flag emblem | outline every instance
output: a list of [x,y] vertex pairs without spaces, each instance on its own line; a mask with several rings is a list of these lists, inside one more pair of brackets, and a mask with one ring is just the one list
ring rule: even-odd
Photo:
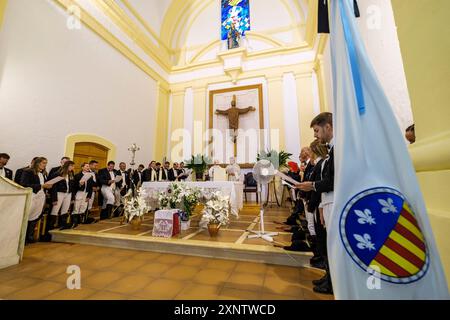
[[347,252],[356,263],[366,272],[373,273],[376,269],[382,280],[393,283],[404,284],[414,282],[422,278],[426,273],[430,262],[426,242],[413,211],[404,196],[397,190],[385,187],[380,187],[363,191],[352,198],[345,206],[340,218],[340,235]]

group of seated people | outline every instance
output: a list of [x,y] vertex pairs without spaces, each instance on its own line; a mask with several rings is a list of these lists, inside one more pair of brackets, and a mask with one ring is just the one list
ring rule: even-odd
[[168,181],[181,181],[188,178],[183,163],[175,163],[170,168],[170,162],[165,162],[164,166],[153,160],[146,169],[142,164],[135,170],[127,169],[126,163],[121,162],[116,170],[114,161],[109,161],[106,168],[98,170],[98,161],[93,160],[88,163],[83,163],[80,168],[75,168],[75,164],[69,157],[63,157],[59,166],[53,168],[47,173],[47,166],[48,160],[44,157],[35,157],[28,166],[18,169],[13,176],[13,171],[5,167],[11,157],[5,153],[0,153],[0,175],[15,182],[24,187],[31,188],[33,192],[26,236],[26,244],[35,242],[34,232],[39,221],[45,216],[46,220],[42,240],[49,241],[50,237],[49,231],[57,227],[61,229],[76,228],[80,223],[87,224],[97,221],[90,216],[96,195],[98,195],[98,202],[101,207],[100,218],[102,220],[119,216],[124,209],[120,199],[132,188],[138,188],[145,182]]

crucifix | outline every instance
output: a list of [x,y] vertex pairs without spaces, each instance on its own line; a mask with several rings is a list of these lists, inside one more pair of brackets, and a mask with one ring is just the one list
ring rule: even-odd
[[130,146],[131,147],[127,149],[131,152],[132,152],[132,159],[130,163],[130,164],[132,167],[132,169],[135,164],[135,156],[136,152],[140,150],[140,148],[138,147],[136,143],[134,143]]
[[232,130],[232,135],[234,146],[234,155],[236,158],[237,154],[237,131],[239,128],[239,117],[242,115],[246,114],[251,111],[255,111],[257,109],[252,106],[245,108],[237,108],[236,105],[236,95],[233,95],[233,98],[231,104],[231,108],[230,108],[226,110],[216,110],[216,114],[219,115],[223,115],[228,117],[229,125],[229,129]]

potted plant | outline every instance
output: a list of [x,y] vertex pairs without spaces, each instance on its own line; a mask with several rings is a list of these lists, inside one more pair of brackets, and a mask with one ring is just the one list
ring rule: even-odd
[[290,158],[292,154],[282,151],[279,152],[275,150],[269,150],[265,151],[263,150],[258,153],[257,158],[258,161],[263,159],[266,160],[270,161],[273,165],[275,169],[282,171],[282,170],[287,168],[287,163]]
[[193,170],[196,176],[196,180],[199,181],[204,180],[204,174],[208,167],[208,165],[212,163],[210,158],[207,157],[199,154],[195,156],[190,157],[192,158],[190,159],[185,161],[185,167],[189,169]]
[[199,225],[203,228],[207,227],[209,233],[212,238],[217,235],[219,230],[222,225],[227,225],[229,222],[229,207],[230,205],[229,200],[229,196],[224,196],[219,192],[214,192],[210,200],[207,201],[203,210],[203,215]]
[[127,193],[123,198],[124,204],[124,217],[127,221],[131,225],[134,230],[139,230],[143,220],[143,216],[147,213],[149,209],[147,205],[144,192],[139,191],[135,192],[131,189]]

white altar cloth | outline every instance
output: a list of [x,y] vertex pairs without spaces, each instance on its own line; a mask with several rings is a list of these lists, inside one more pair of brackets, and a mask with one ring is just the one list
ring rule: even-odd
[[[239,212],[243,207],[243,183],[238,181],[237,182],[225,181],[208,181],[204,182],[188,181],[185,184],[191,187],[197,187],[202,189],[206,191],[221,191],[224,196],[229,196],[230,200],[231,214],[238,216]],[[157,193],[166,190],[172,182],[146,182],[142,184],[142,188],[149,199],[157,199]],[[154,209],[152,205],[150,202],[150,206]]]

